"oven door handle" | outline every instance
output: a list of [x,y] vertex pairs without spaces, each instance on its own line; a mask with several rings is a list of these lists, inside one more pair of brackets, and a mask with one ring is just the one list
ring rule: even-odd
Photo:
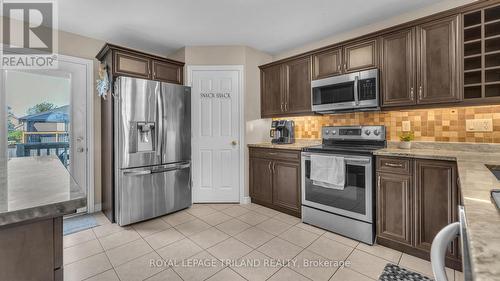
[[352,162],[366,164],[370,163],[370,160],[368,159],[364,159],[348,158],[344,158],[344,161],[347,162]]
[[[347,162],[363,164],[367,164],[371,162],[371,160],[366,158],[344,158],[344,161]],[[310,160],[311,153],[302,153],[302,157],[306,160]]]

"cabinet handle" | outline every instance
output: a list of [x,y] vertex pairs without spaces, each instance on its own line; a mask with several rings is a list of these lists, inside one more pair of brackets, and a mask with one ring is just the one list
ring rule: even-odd
[[423,97],[422,94],[422,86],[419,86],[419,98],[421,101]]
[[347,71],[347,66],[348,65],[344,64],[344,71]]
[[285,111],[286,113],[288,110],[288,105],[286,101],[284,105]]
[[378,179],[378,185],[376,186],[380,187],[381,185],[381,177],[379,174]]
[[340,73],[341,69],[341,67],[340,63],[337,67],[337,69]]
[[387,162],[383,164],[386,166],[392,167],[396,167],[403,168],[403,164],[400,164],[390,163]]
[[275,162],[273,162],[272,169],[272,173],[275,174]]
[[271,166],[272,162],[269,162],[268,168],[270,173],[272,173]]
[[414,100],[414,89],[412,86],[410,89],[410,94],[411,100]]
[[282,102],[280,108],[281,106],[281,112],[285,111],[283,109],[283,104]]

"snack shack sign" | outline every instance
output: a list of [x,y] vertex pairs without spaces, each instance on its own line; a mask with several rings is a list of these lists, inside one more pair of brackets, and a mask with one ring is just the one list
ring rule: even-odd
[[231,98],[231,94],[229,93],[208,93],[210,92],[205,93],[201,92],[203,93],[200,93],[201,98],[205,98],[220,99],[229,99]]

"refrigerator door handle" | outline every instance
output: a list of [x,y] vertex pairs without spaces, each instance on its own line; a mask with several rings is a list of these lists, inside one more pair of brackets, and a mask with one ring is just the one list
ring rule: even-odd
[[137,176],[148,175],[152,173],[152,171],[150,170],[145,170],[141,171],[126,171],[125,170],[124,175],[129,176]]
[[151,172],[154,173],[161,173],[171,171],[179,170],[183,169],[190,168],[191,164],[189,163],[180,163],[172,166],[169,166],[161,168],[156,169]]
[[157,156],[162,156],[161,151],[162,153],[163,135],[163,105],[162,101],[161,92],[157,89],[156,93],[157,97],[157,110],[156,114],[157,120],[157,127],[156,132],[157,138],[156,145],[157,143],[156,152]]

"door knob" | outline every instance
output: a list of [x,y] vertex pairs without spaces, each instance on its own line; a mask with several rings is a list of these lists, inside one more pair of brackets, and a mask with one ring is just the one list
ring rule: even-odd
[[234,146],[237,145],[237,141],[235,140],[234,140],[230,143]]
[[77,152],[81,153],[84,152],[84,148],[81,147],[77,149]]

